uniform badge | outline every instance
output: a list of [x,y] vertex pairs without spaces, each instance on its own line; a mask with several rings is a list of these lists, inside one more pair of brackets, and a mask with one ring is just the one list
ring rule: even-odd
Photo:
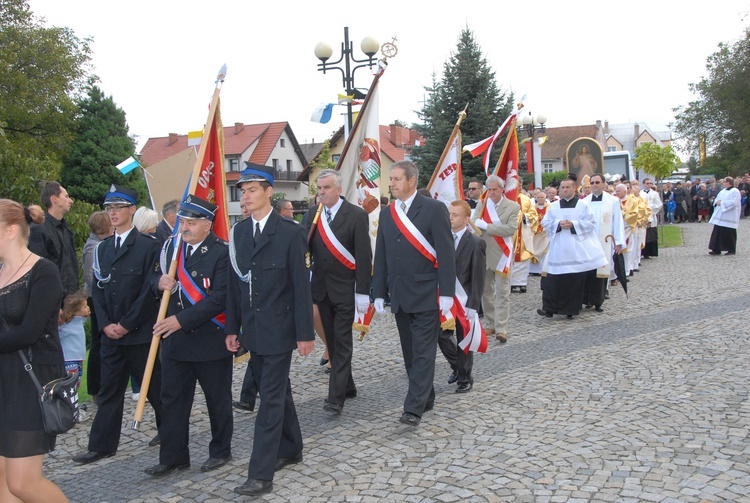
[[207,253],[208,249],[209,248],[205,245],[203,246],[201,246],[200,250],[202,254],[203,254]]
[[112,193],[116,192],[117,189],[116,188],[114,184],[112,184],[109,189],[109,192]]
[[196,277],[197,275],[197,271],[192,271],[191,274],[192,277]]
[[308,270],[311,266],[311,261],[310,254],[308,251],[305,255],[305,265]]

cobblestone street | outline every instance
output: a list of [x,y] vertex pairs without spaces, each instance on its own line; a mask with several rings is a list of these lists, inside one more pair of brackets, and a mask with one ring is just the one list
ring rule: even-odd
[[[660,250],[660,257],[646,260],[628,285],[629,300],[619,286],[612,288],[602,314],[586,309],[574,320],[540,318],[535,310],[542,305],[538,277],[529,278],[528,294],[512,293],[511,338],[506,345],[492,340],[487,354],[474,356],[474,391],[457,395],[447,381],[450,369],[438,351],[435,410],[426,413],[417,429],[399,424],[407,383],[393,315],[377,316],[364,342],[355,341],[353,368],[359,396],[348,401],[341,416],[333,418],[322,408],[329,378],[318,364],[323,347],[319,340],[311,357],[294,357],[291,379],[305,443],[304,461],[276,473],[273,492],[260,499],[271,502],[385,501],[412,502],[638,502],[750,501],[750,403],[747,396],[750,377],[748,240],[750,220],[740,221],[738,256],[709,256],[707,246],[712,225],[682,223],[684,246]],[[46,458],[45,472],[74,503],[248,501],[231,490],[245,481],[256,413],[235,412],[233,461],[216,471],[200,473],[200,466],[207,457],[210,430],[203,397],[199,390],[192,416],[191,468],[160,478],[149,477],[142,470],[158,462],[158,447],[146,446],[155,433],[153,414],[148,406],[139,432],[129,428],[136,403],[127,398],[122,438],[117,455],[90,465],[73,465],[70,456],[87,448],[90,418],[58,439],[57,449]],[[238,398],[245,364],[235,366],[234,399]]]

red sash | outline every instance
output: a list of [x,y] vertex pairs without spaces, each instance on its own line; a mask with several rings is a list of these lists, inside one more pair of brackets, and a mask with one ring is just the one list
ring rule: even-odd
[[[181,248],[177,258],[178,262],[177,275],[180,286],[182,297],[186,299],[193,305],[208,296],[192,278],[186,269],[183,258],[184,245]],[[225,311],[210,320],[221,328],[225,328],[226,316]]]
[[354,257],[340,242],[330,228],[326,218],[319,218],[319,234],[329,252],[343,265],[349,269],[354,270],[356,266]]

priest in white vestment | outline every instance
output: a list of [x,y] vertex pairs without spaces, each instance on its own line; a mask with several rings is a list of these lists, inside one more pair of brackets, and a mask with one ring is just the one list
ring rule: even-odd
[[551,204],[541,222],[551,240],[542,278],[543,306],[536,312],[542,316],[551,317],[555,314],[565,315],[569,318],[579,314],[582,305],[584,284],[587,275],[595,275],[598,268],[605,266],[610,263],[602,250],[596,231],[596,221],[588,204],[577,198],[574,180],[567,179],[560,182],[560,200]]
[[612,257],[614,253],[620,253],[625,245],[625,241],[623,229],[623,219],[620,202],[617,198],[605,191],[605,184],[603,174],[594,174],[590,178],[591,193],[582,200],[590,206],[596,222],[595,232],[599,239],[602,250],[609,262],[608,264],[597,269],[595,276],[589,277],[585,287],[583,303],[588,307],[594,306],[597,312],[603,312],[602,305],[606,297],[609,280],[615,278]]
[[709,222],[714,225],[709,245],[711,255],[721,255],[721,251],[726,251],[728,256],[736,253],[737,230],[739,223],[741,208],[741,195],[739,190],[735,187],[733,178],[727,177],[722,182],[724,188],[718,194],[714,201],[714,210]]

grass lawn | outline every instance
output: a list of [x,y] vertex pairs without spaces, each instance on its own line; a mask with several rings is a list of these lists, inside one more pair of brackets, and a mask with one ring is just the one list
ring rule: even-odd
[[87,380],[86,378],[87,374],[88,352],[87,350],[86,358],[83,363],[83,375],[81,379],[79,390],[79,394],[78,398],[80,403],[87,403],[92,401],[91,397],[87,390]]
[[679,246],[683,246],[681,228],[676,225],[660,225],[658,228],[658,242],[660,248],[665,248]]

